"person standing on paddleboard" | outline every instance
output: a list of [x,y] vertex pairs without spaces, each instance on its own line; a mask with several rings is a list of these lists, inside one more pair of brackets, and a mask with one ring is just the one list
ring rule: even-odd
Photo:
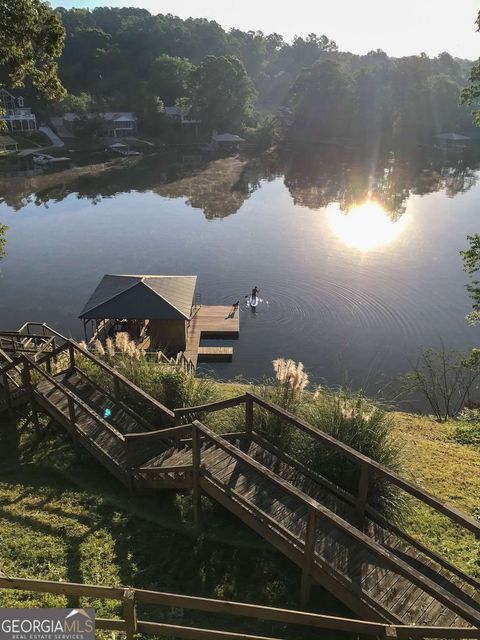
[[259,291],[259,289],[256,285],[252,290],[251,299],[253,300],[257,298],[257,294]]

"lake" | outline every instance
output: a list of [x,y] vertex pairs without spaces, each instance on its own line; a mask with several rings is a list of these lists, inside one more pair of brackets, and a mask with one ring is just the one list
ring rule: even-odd
[[[325,147],[306,152],[287,151],[254,159],[227,158],[214,160],[194,155],[155,155],[80,166],[54,172],[42,170],[0,174],[0,223],[7,224],[5,256],[0,262],[0,327],[13,330],[27,320],[44,321],[62,332],[81,338],[83,329],[77,316],[98,281],[105,273],[196,274],[203,303],[229,304],[241,299],[241,334],[235,345],[233,362],[211,366],[219,378],[259,378],[272,375],[272,360],[280,356],[303,362],[313,381],[366,387],[372,393],[388,394],[388,383],[414,363],[422,346],[444,344],[450,348],[466,349],[476,345],[479,329],[468,326],[464,318],[471,308],[459,250],[466,247],[466,236],[479,231],[480,161],[476,153],[418,149],[393,153],[333,149]],[[255,284],[259,286],[261,302],[254,314],[242,302]]]

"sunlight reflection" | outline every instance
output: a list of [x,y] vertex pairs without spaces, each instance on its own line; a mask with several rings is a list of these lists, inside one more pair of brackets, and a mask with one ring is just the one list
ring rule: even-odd
[[368,201],[360,205],[353,207],[347,212],[342,212],[338,204],[333,204],[327,207],[328,222],[336,235],[348,246],[363,251],[367,251],[387,245],[396,239],[404,230],[406,223],[406,215],[396,220],[392,220],[385,211],[382,206],[373,201]]

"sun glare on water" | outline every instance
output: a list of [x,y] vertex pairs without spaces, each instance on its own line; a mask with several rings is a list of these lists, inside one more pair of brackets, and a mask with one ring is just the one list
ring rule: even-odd
[[338,204],[330,205],[327,210],[328,221],[333,231],[347,246],[365,251],[382,247],[392,242],[398,237],[405,227],[407,217],[403,216],[397,220],[392,220],[380,204],[373,201],[368,201],[360,205],[353,207],[347,212],[342,212]]

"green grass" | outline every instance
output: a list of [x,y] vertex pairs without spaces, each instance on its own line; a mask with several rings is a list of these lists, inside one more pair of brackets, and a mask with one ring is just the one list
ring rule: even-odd
[[[405,463],[404,473],[413,481],[431,493],[473,517],[480,513],[480,447],[466,446],[454,441],[452,436],[459,425],[457,421],[439,423],[424,417],[397,412],[392,414],[394,419],[395,434],[402,443]],[[476,576],[480,576],[480,540],[475,540],[474,536],[453,524],[449,519],[414,501],[414,507],[409,516],[408,528],[420,540],[430,547],[448,558],[459,567]]]
[[16,132],[10,135],[15,139],[20,149],[32,148],[37,147],[50,146],[50,140],[47,135],[40,131],[34,131],[30,133],[20,133]]

